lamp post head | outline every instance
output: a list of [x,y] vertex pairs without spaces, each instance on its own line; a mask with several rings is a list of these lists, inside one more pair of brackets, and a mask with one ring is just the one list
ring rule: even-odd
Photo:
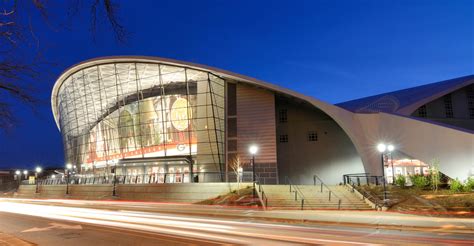
[[20,170],[16,170],[15,173],[16,175],[20,175],[21,173],[21,171]]
[[395,150],[395,149],[394,145],[390,144],[387,146],[388,153],[389,152],[391,152]]
[[27,175],[28,173],[27,169],[26,171],[25,169],[23,172],[24,175]]
[[258,151],[258,146],[256,145],[251,145],[249,148],[249,153],[253,155],[255,155]]
[[55,179],[56,177],[57,176],[53,174],[51,177],[53,178],[51,179]]
[[73,165],[72,167],[72,164],[68,164],[70,163],[66,164],[66,168],[68,169],[72,169]]
[[35,173],[41,173],[42,172],[42,168],[40,167],[36,167],[35,171],[37,172]]
[[377,145],[377,150],[381,153],[385,152],[387,148],[387,146],[385,144],[381,143]]

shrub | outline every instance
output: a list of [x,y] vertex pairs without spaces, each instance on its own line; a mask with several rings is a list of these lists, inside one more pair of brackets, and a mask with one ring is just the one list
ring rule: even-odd
[[465,182],[464,187],[464,191],[468,192],[472,192],[474,189],[474,177],[469,177]]
[[397,175],[394,182],[395,182],[396,185],[401,187],[404,188],[406,184],[406,177],[403,175]]
[[453,192],[459,192],[463,191],[463,185],[460,180],[456,178],[456,179],[451,180],[450,186],[450,190]]
[[441,182],[441,176],[439,170],[439,161],[434,159],[433,164],[430,168],[429,177],[429,182],[431,186],[432,190],[437,191],[439,186]]
[[411,181],[415,187],[419,189],[423,189],[424,188],[430,184],[428,178],[423,175],[419,174],[415,174],[410,176]]

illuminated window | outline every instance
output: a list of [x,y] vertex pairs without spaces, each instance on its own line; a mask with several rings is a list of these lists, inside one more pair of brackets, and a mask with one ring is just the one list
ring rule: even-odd
[[427,112],[426,105],[421,106],[418,110],[418,114],[420,118],[421,117],[426,118],[427,116]]
[[308,141],[312,142],[317,141],[318,141],[318,136],[316,131],[309,131],[308,134]]
[[449,94],[445,96],[444,95],[443,99],[445,107],[446,118],[454,118],[453,107],[452,103],[452,99],[451,94]]
[[278,117],[279,119],[279,123],[286,123],[288,121],[287,110],[288,109],[281,109],[280,108]]
[[279,142],[282,143],[287,143],[288,141],[288,136],[287,134],[283,134],[279,136]]

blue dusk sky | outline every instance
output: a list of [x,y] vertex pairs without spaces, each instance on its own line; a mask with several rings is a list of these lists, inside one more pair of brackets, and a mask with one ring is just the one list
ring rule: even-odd
[[[7,132],[0,132],[0,169],[32,167],[36,165],[49,166],[63,166],[64,162],[62,139],[53,119],[50,106],[50,93],[56,78],[69,66],[87,59],[103,56],[124,55],[158,56],[209,65],[253,77],[303,93],[330,103],[336,103],[389,91],[401,89],[467,75],[474,74],[474,0],[443,1],[429,0],[388,1],[380,0],[325,1],[321,0],[297,1],[159,1],[124,1],[120,3],[119,18],[131,35],[126,44],[116,42],[106,23],[101,23],[95,41],[91,38],[89,17],[85,14],[76,16],[68,27],[63,29],[44,25],[38,16],[33,18],[44,58],[51,62],[46,80],[32,82],[37,90],[36,95],[44,102],[32,110],[16,101],[15,110],[18,124]],[[50,8],[53,15],[62,15],[65,10],[54,6]]]

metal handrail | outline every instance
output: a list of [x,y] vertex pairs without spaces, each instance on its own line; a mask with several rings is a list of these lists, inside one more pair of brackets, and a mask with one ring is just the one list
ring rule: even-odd
[[342,199],[338,196],[324,183],[320,177],[315,174],[314,173],[313,179],[313,183],[315,187],[317,184],[317,180],[319,180],[321,188],[320,190],[321,194],[323,191],[323,187],[327,189],[328,191],[328,200],[331,201],[332,197],[333,196],[337,198],[338,200],[338,209],[340,209],[341,205]]
[[268,205],[268,198],[265,193],[262,186],[262,183],[259,176],[256,173],[255,176],[256,183],[258,187],[258,191],[261,195],[262,203],[262,205],[265,209]]
[[348,177],[357,177],[359,176],[344,175],[344,176],[349,178],[347,178],[347,182],[344,183],[348,185],[351,187],[353,193],[356,190],[362,195],[363,199],[366,199],[374,203],[376,209],[385,206],[385,202],[380,200],[380,199],[365,191],[359,189],[355,187],[361,186],[359,181],[357,186],[356,185],[352,179]]
[[370,173],[356,173],[352,174],[347,174],[343,175],[343,180],[345,185],[351,181],[354,183],[351,179],[356,178],[357,182],[357,185],[360,186],[363,181],[364,180],[365,180],[367,185],[371,185],[373,179],[376,182],[373,182],[376,186],[381,184],[381,182],[385,182],[385,178],[382,176],[374,175],[370,175]]
[[304,208],[305,202],[305,198],[303,194],[297,185],[293,184],[288,176],[285,176],[285,180],[289,186],[290,189],[289,190],[290,193],[294,192],[295,194],[295,201],[298,201],[298,195],[300,196],[301,200],[301,210],[305,209]]
[[[221,182],[222,178],[225,177],[227,173],[217,172],[194,172],[180,173],[175,172],[171,173],[162,173],[142,174],[128,175],[104,174],[100,175],[78,174],[53,178],[46,178],[38,180],[39,185],[51,185],[74,184],[82,185],[103,184],[112,184],[116,182],[119,184],[145,184],[168,183],[214,182]],[[244,172],[241,177],[232,172],[228,172],[227,175],[237,182],[238,179],[243,182],[252,182],[251,176],[251,172]]]

